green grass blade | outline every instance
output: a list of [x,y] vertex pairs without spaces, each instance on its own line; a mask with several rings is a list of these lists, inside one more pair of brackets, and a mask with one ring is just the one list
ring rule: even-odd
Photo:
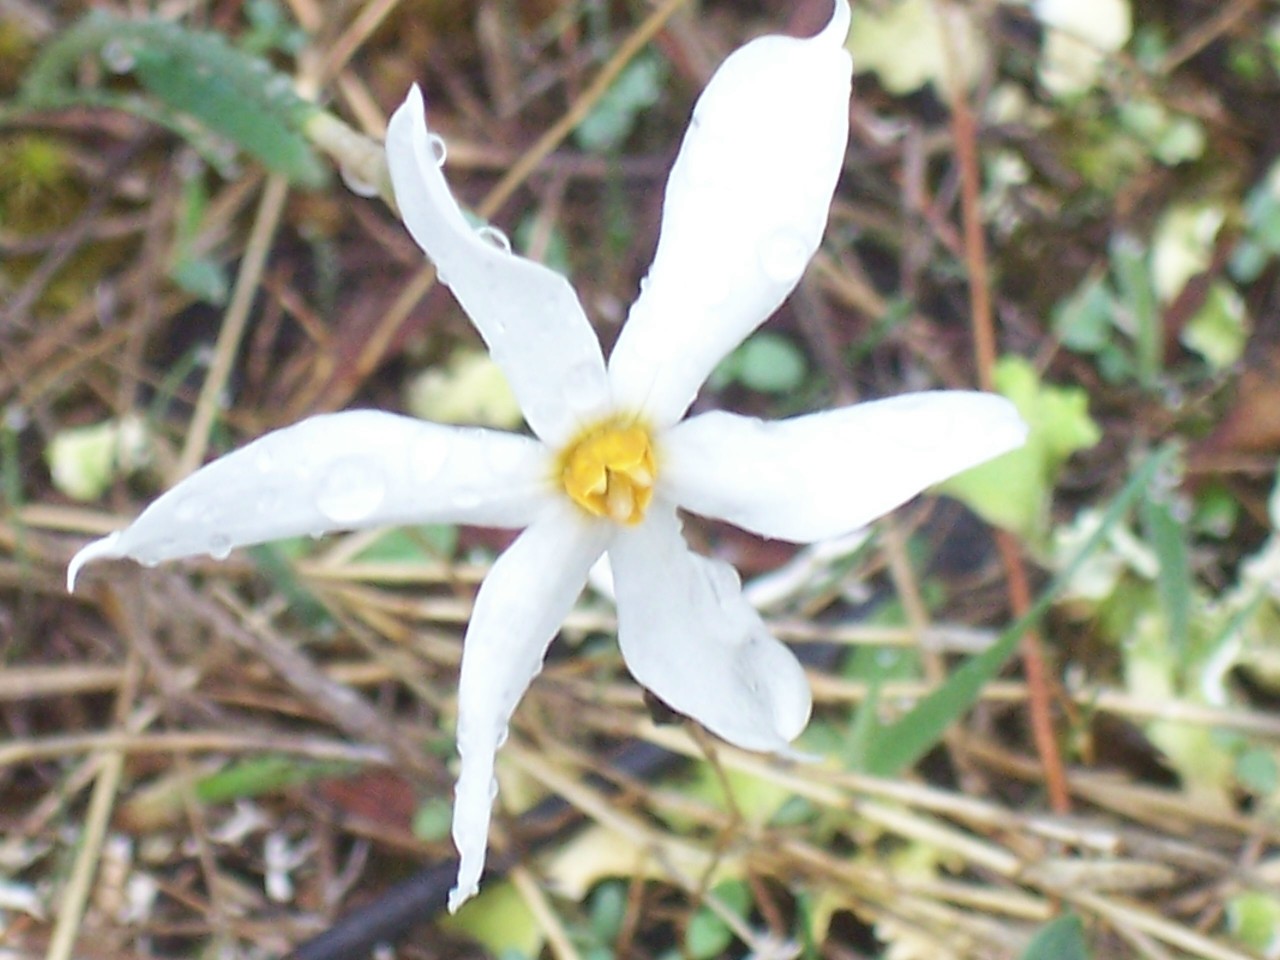
[[1013,653],[1025,632],[1035,625],[1087,558],[1148,488],[1158,471],[1166,466],[1173,453],[1172,449],[1165,449],[1150,457],[1133,475],[1105,512],[1098,528],[1066,567],[1055,576],[1027,613],[1003,633],[991,647],[969,659],[940,686],[924,698],[907,714],[893,723],[881,726],[866,754],[866,772],[881,776],[892,776],[914,764],[940,741],[948,728],[976,703],[982,689],[999,671]]

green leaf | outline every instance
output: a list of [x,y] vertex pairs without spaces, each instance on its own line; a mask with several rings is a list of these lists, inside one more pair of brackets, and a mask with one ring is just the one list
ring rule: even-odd
[[174,29],[153,32],[136,50],[136,75],[149,92],[172,108],[196,118],[260,160],[270,170],[300,184],[316,186],[324,182],[325,171],[301,132],[284,124],[302,103],[293,93],[292,80],[267,68],[266,62],[232,49],[216,34],[200,34]]
[[891,3],[854,4],[847,46],[859,70],[874,73],[886,90],[895,95],[911,94],[929,84],[942,94],[957,80],[968,87],[976,80],[987,62],[987,52],[984,38],[970,16],[944,17],[940,9],[928,0],[897,0]]
[[407,390],[406,406],[412,415],[435,422],[489,426],[512,429],[523,422],[523,414],[503,372],[483,350],[460,350],[454,352],[443,366],[431,367],[412,379]]
[[234,763],[222,770],[198,781],[195,786],[195,795],[201,802],[213,804],[277,793],[290,786],[353,772],[356,768],[349,763],[309,761],[287,756],[269,755]]
[[96,424],[66,428],[55,433],[45,450],[45,457],[55,487],[65,495],[80,501],[91,501],[99,499],[118,477],[128,474],[149,462],[152,442],[149,428],[139,416],[131,414],[122,418],[109,420]]
[[603,881],[593,892],[590,902],[590,932],[599,943],[609,943],[616,939],[625,920],[628,903],[627,885],[619,881]]
[[1233,938],[1256,952],[1273,951],[1280,942],[1280,896],[1256,891],[1248,891],[1231,897],[1226,904],[1228,928]]
[[1022,955],[1021,960],[1090,960],[1090,955],[1084,937],[1083,923],[1076,914],[1067,914],[1048,923],[1038,932]]
[[1204,303],[1183,329],[1179,339],[1184,345],[1202,356],[1213,370],[1221,371],[1234,365],[1242,356],[1249,334],[1248,318],[1244,301],[1235,287],[1220,279],[1210,286]]
[[664,69],[661,59],[652,55],[640,55],[625,67],[609,89],[574,131],[574,138],[582,149],[594,153],[606,153],[616,150],[631,132],[639,115],[659,100],[663,91]]
[[[98,9],[46,46],[23,82],[22,101],[31,107],[104,106],[125,110],[168,127],[191,141],[210,159],[215,152],[191,121],[258,158],[267,168],[301,185],[317,186],[325,180],[326,171],[301,132],[304,122],[318,109],[295,92],[290,78],[274,69],[265,59],[231,46],[217,32],[193,30],[163,18],[125,19]],[[153,100],[108,89],[84,90],[73,85],[80,60],[88,54],[98,55],[111,72],[134,75]]]
[[[691,918],[686,931],[685,944],[688,955],[695,960],[706,960],[710,958],[723,956],[734,938],[734,934],[719,916],[704,905],[698,909]],[[750,893],[745,883],[738,881],[727,881],[714,888],[713,893],[727,908],[741,915],[746,912],[750,904]]]
[[412,832],[418,839],[430,842],[443,840],[448,837],[452,820],[452,801],[443,795],[429,798],[420,805],[415,812],[412,824]]
[[248,551],[260,573],[287,599],[291,614],[312,629],[332,624],[332,619],[327,608],[323,605],[299,578],[292,564],[292,560],[305,555],[311,547],[311,537],[302,537],[268,542],[252,546]]
[[1250,791],[1262,797],[1273,797],[1280,789],[1280,764],[1275,753],[1260,746],[1245,751],[1237,757],[1235,773],[1237,780]]
[[775,395],[783,395],[799,389],[809,376],[808,365],[803,353],[790,339],[780,334],[766,331],[755,334],[721,361],[708,377],[708,387],[713,390],[720,390],[732,383],[737,383],[750,390]]
[[240,45],[249,52],[261,55],[275,49],[291,55],[297,55],[306,47],[307,33],[290,21],[280,3],[275,0],[247,0],[244,6],[245,15],[251,27],[240,40]]
[[1054,485],[1065,462],[1076,451],[1095,445],[1102,433],[1088,414],[1088,394],[1081,388],[1044,385],[1032,365],[1020,357],[1003,357],[993,373],[997,390],[1013,402],[1031,430],[1025,446],[963,473],[941,484],[937,490],[959,499],[988,522],[1014,532],[1025,539],[1034,542],[1044,537]]
[[1123,325],[1134,341],[1139,383],[1147,388],[1155,384],[1163,365],[1163,329],[1150,259],[1144,247],[1129,234],[1117,234],[1111,244],[1111,261],[1121,303],[1127,322]]
[[544,939],[540,925],[522,896],[509,881],[487,883],[476,897],[466,903],[457,914],[442,918],[439,922],[440,928],[454,935],[463,934],[481,943],[491,954],[502,957],[517,957],[528,958],[538,955]]
[[1168,634],[1168,649],[1178,660],[1187,656],[1190,632],[1193,588],[1185,524],[1176,517],[1166,495],[1147,497],[1142,504],[1142,515],[1146,536],[1159,561],[1156,576],[1157,591]]
[[229,295],[230,283],[226,272],[221,263],[209,257],[201,256],[190,256],[177,261],[169,268],[169,278],[180,288],[198,299],[215,306],[220,306],[225,304]]
[[786,394],[799,388],[808,376],[808,367],[803,354],[792,341],[782,335],[770,332],[760,332],[748,339],[737,351],[737,378],[741,384],[749,389],[768,394]]
[[1115,308],[1112,295],[1105,280],[1100,277],[1090,277],[1073,294],[1058,304],[1052,314],[1052,328],[1065,347],[1082,353],[1096,353],[1110,341],[1113,333],[1113,316]]

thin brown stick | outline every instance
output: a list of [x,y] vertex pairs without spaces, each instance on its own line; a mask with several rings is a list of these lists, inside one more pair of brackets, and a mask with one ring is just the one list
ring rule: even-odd
[[287,198],[289,186],[286,178],[276,175],[267,179],[238,277],[216,342],[214,358],[202,387],[194,416],[172,481],[176,482],[195,470],[203,459],[219,405],[218,401],[228,380],[245,331],[253,302]]
[[[980,209],[980,183],[976,126],[964,87],[953,69],[950,86],[952,131],[961,178],[961,208],[972,330],[980,386],[986,391],[994,388],[993,374],[997,351],[986,247]],[[1028,706],[1033,739],[1043,766],[1050,804],[1053,811],[1065,814],[1071,810],[1070,793],[1053,723],[1050,692],[1040,632],[1030,628],[1022,637],[1021,652],[1030,695]],[[995,539],[1008,582],[1011,611],[1015,617],[1021,617],[1030,609],[1031,601],[1027,575],[1016,540],[1008,531],[996,530]],[[942,13],[952,13],[944,2]]]
[[[106,749],[104,753],[85,817],[85,825],[71,874],[62,896],[54,929],[46,953],[46,960],[68,960],[72,956],[99,863],[111,814],[123,775],[125,754],[120,749]],[[122,730],[126,729],[140,678],[140,664],[137,658],[130,658],[125,680],[120,689],[115,710],[117,726]]]

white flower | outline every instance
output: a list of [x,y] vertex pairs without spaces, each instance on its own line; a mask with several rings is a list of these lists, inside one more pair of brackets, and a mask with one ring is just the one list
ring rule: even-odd
[[1026,429],[1009,402],[991,395],[953,391],[910,395],[770,423],[718,411],[682,420],[707,373],[787,297],[819,244],[846,145],[851,62],[842,45],[850,16],[846,0],[839,0],[832,22],[814,39],[764,37],[736,51],[716,73],[698,103],[668,183],[656,257],[608,365],[572,288],[559,275],[492,242],[468,223],[446,185],[416,87],[390,120],[386,148],[396,198],[406,225],[471,318],[509,381],[535,437],[434,424],[381,412],[355,411],[314,417],[272,433],[204,467],[157,500],[131,526],[83,548],[69,564],[69,587],[86,561],[126,556],[147,564],[285,537],[389,524],[447,522],[526,529],[494,564],[479,591],[464,643],[458,699],[457,739],[461,761],[452,829],[462,859],[450,910],[474,894],[482,873],[494,788],[494,759],[512,713],[597,559],[607,550],[615,578],[621,652],[634,677],[664,701],[736,746],[782,752],[807,724],[811,696],[802,668],[741,595],[739,578],[728,564],[691,553],[683,540],[677,507],[719,518],[768,537],[812,542],[864,526],[936,481],[1022,444]]

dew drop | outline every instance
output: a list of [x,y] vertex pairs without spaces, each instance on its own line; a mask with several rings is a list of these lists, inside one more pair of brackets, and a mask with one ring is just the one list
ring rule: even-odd
[[339,525],[353,524],[368,518],[383,502],[386,492],[386,482],[381,468],[365,459],[353,456],[340,459],[324,471],[319,479],[315,496],[315,507],[330,521]]
[[766,238],[761,247],[760,253],[761,265],[766,275],[771,279],[778,282],[794,282],[802,274],[809,259],[808,246],[800,236],[786,231],[781,231]]
[[588,411],[597,404],[600,394],[599,386],[600,370],[598,366],[588,361],[581,361],[571,365],[564,373],[561,386],[562,396],[569,407],[576,412],[581,413]]
[[232,548],[232,543],[230,538],[225,535],[219,534],[211,537],[208,546],[207,551],[210,556],[216,560],[225,560],[230,555]]
[[427,484],[434,480],[440,473],[449,457],[451,449],[448,441],[439,435],[426,435],[417,442],[409,452],[410,471],[415,484]]
[[339,165],[339,173],[342,180],[348,189],[357,196],[368,198],[376,197],[379,192],[377,181],[362,164],[344,163]]
[[491,225],[484,225],[477,230],[477,235],[488,244],[506,253],[511,253],[512,249],[510,240],[503,231]]
[[107,41],[102,48],[101,53],[102,60],[109,70],[118,74],[123,74],[132,70],[136,64],[136,56],[137,48],[135,43],[125,39],[117,37]]
[[463,511],[473,510],[479,507],[482,502],[481,498],[477,493],[469,491],[460,491],[454,498],[454,505],[456,509]]
[[428,143],[437,166],[443,166],[447,158],[447,146],[445,140],[437,134],[432,133],[428,133]]

